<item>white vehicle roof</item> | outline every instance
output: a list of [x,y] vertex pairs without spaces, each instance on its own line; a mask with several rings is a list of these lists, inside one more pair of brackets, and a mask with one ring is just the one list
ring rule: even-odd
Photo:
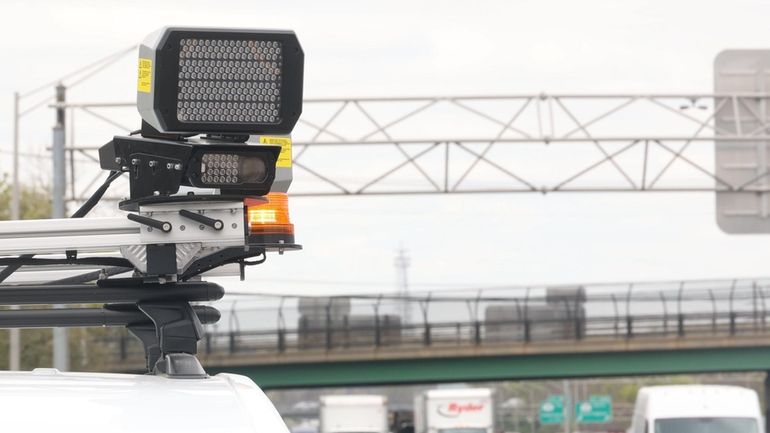
[[434,389],[425,391],[424,393],[427,398],[477,398],[490,397],[493,393],[492,389],[486,388],[452,388],[448,389]]
[[383,405],[387,404],[387,397],[380,395],[326,395],[320,397],[321,404],[329,406],[330,405],[360,406]]
[[639,388],[635,412],[643,411],[643,415],[650,419],[703,417],[756,417],[761,416],[758,397],[754,390],[733,386],[707,385],[671,385]]
[[100,433],[144,432],[183,433],[238,432],[288,433],[282,419],[264,393],[249,378],[221,373],[206,379],[170,379],[163,376],[90,373],[63,373],[53,369],[37,369],[31,372],[0,372],[0,405],[3,409],[2,422],[4,431]]

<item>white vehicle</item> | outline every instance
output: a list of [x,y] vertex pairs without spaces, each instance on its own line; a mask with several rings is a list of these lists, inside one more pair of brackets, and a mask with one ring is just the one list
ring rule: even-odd
[[378,395],[328,395],[320,397],[320,433],[385,433],[389,431],[388,424],[387,397]]
[[666,386],[643,387],[638,392],[631,426],[628,433],[763,433],[763,418],[757,393],[750,389],[732,386],[698,385],[676,385]]
[[318,433],[319,424],[317,420],[305,420],[299,424],[295,425],[290,428],[290,433]]
[[249,378],[228,374],[220,374],[203,379],[182,379],[151,375],[84,373],[62,373],[54,369],[37,369],[30,372],[0,372],[0,404],[4,431],[48,432],[109,433],[209,433],[213,432],[242,433],[289,433],[281,417],[265,394]]
[[477,388],[473,389],[442,389],[428,390],[415,396],[414,415],[415,433],[492,433],[494,428],[493,397],[493,390],[485,388]]

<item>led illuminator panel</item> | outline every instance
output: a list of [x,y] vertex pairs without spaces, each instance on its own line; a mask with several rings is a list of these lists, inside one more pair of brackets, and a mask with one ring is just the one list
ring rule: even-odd
[[137,104],[143,119],[161,132],[174,133],[239,133],[253,134],[272,133],[289,134],[301,112],[303,67],[304,55],[294,33],[290,31],[234,30],[178,28],[164,28],[147,38],[140,48],[139,73]]
[[282,44],[275,41],[184,39],[180,41],[181,47],[178,77],[177,120],[181,122],[255,123],[277,124],[280,120],[280,108]]

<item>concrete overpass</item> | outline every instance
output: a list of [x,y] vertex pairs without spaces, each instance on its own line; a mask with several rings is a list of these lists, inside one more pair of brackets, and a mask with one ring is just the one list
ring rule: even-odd
[[750,371],[770,370],[770,332],[764,335],[680,337],[674,336],[626,341],[611,340],[586,342],[565,341],[546,343],[417,348],[379,348],[338,351],[324,351],[262,356],[240,356],[232,357],[215,356],[202,357],[209,372],[227,371],[248,376],[265,389],[334,386],[380,385],[440,382],[456,382],[675,374]]

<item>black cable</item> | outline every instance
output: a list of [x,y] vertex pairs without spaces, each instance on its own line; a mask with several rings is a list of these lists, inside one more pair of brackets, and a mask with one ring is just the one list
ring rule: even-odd
[[83,284],[98,280],[103,276],[107,276],[108,277],[121,274],[132,271],[133,267],[127,267],[114,266],[110,267],[106,267],[102,269],[62,279],[46,282],[45,285],[64,285]]
[[78,210],[72,214],[71,218],[82,218],[98,203],[106,192],[112,182],[119,177],[122,173],[118,171],[111,171],[106,180]]
[[[111,183],[121,175],[121,172],[117,171],[111,171],[105,181],[92,195],[70,218],[81,218],[87,214],[100,200],[106,192]],[[24,260],[32,259],[35,254],[25,254],[14,259],[20,260],[22,264],[8,264],[0,273],[0,284],[21,267]]]
[[182,281],[185,281],[191,278],[223,265],[237,263],[242,264],[245,266],[254,266],[265,262],[267,258],[266,253],[263,251],[257,255],[251,256],[253,257],[261,255],[261,259],[251,261],[247,261],[241,257],[238,257],[227,260],[220,261],[209,265],[198,267],[194,269],[189,269],[178,278]]
[[[0,273],[0,284],[11,275],[23,265],[19,265],[13,264],[5,267]],[[24,254],[14,259],[22,260],[29,259],[35,256],[33,254]]]
[[251,261],[243,260],[239,261],[245,266],[252,266],[261,264],[265,262],[267,258],[266,253],[262,251],[261,257],[262,258],[257,260]]

